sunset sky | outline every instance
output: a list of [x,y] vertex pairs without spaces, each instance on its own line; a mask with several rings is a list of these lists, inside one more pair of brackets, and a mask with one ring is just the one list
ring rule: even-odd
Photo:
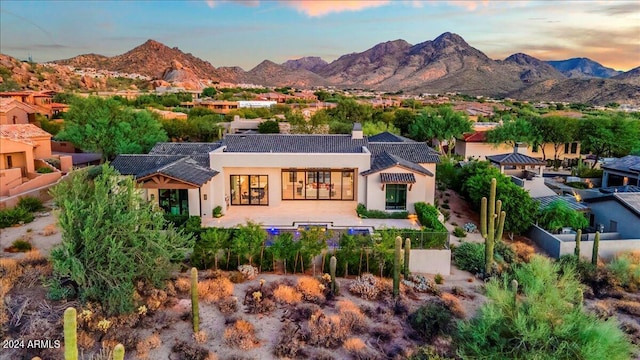
[[34,61],[41,62],[72,57],[79,54],[94,53],[111,56],[123,53],[151,38],[213,63],[215,67],[238,65],[248,71],[266,58],[278,63],[304,56],[319,56],[329,62],[344,54],[363,51],[381,42],[403,38],[413,45],[431,39],[447,31],[459,34],[471,45],[494,59],[503,59],[513,53],[522,52],[544,60],[557,60],[575,57],[587,57],[618,70],[627,70],[640,65],[640,1],[405,1],[401,0],[383,1],[278,1],[274,0],[224,1],[217,0],[180,2],[164,1],[24,1],[2,0],[0,4],[0,52],[22,59],[32,56]]

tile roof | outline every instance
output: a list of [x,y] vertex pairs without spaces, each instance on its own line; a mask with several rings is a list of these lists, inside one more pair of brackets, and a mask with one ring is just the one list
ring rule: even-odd
[[464,134],[463,137],[462,141],[467,142],[487,142],[487,131],[474,131],[476,132]]
[[629,172],[640,172],[640,156],[630,155],[623,157],[604,164],[600,167],[606,170],[608,169]]
[[626,185],[622,186],[612,186],[604,188],[600,188],[600,192],[609,194],[619,192],[623,193],[630,192],[636,192],[640,193],[640,188],[639,186],[631,185]]
[[203,143],[198,143],[186,142],[178,143],[166,142],[162,142],[157,144],[150,150],[149,154],[183,155],[202,155],[207,154],[221,146],[221,142]]
[[0,137],[7,138],[12,140],[30,144],[33,145],[32,138],[37,137],[51,137],[51,134],[50,134],[36,126],[32,124],[12,124],[8,125],[0,125]]
[[225,152],[272,153],[363,153],[363,147],[367,145],[367,139],[352,139],[350,135],[302,135],[280,134],[249,134],[233,135],[227,134],[222,142],[226,147]]
[[380,177],[381,183],[386,184],[390,183],[395,184],[412,184],[416,182],[414,174],[410,173],[380,173]]
[[404,159],[398,156],[384,152],[379,154],[378,154],[372,158],[371,169],[361,172],[361,175],[369,175],[395,166],[399,166],[404,168],[421,174],[431,176],[435,176],[431,172],[418,164]]
[[162,174],[199,186],[205,183],[218,174],[218,172],[202,165],[196,160],[188,156],[182,155],[145,154],[141,155],[120,155],[110,164],[123,175],[132,175],[138,179],[146,177],[155,174]]
[[406,142],[414,143],[415,141],[411,139],[385,131],[381,133],[371,136],[368,137],[368,141],[369,143],[380,142],[397,142],[401,143]]
[[527,155],[511,152],[513,153],[501,154],[497,155],[487,156],[487,159],[491,162],[497,163],[501,165],[545,165],[545,162]]
[[418,142],[401,142],[392,143],[388,142],[384,143],[373,143],[369,143],[368,148],[374,157],[384,152],[400,157],[408,161],[416,163],[439,163],[440,159],[439,154],[434,150],[424,143]]
[[16,100],[12,98],[0,98],[0,113],[5,113],[16,107],[18,107],[24,110],[28,113],[34,113],[38,111],[32,106],[23,102]]
[[590,210],[590,207],[584,203],[576,201],[575,197],[569,196],[552,195],[550,196],[538,197],[534,199],[540,202],[539,208],[542,209],[546,207],[550,204],[555,201],[562,201],[566,204],[572,209],[576,211],[585,212]]

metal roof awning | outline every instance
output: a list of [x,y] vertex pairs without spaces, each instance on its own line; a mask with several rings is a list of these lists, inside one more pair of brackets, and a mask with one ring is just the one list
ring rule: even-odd
[[417,182],[413,173],[380,173],[380,177],[381,183],[386,184],[413,184]]

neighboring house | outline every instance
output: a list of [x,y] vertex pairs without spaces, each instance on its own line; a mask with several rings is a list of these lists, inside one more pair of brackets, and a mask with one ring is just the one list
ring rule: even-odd
[[[487,128],[481,130],[477,130],[471,133],[464,134],[461,139],[456,139],[456,144],[454,150],[455,154],[462,156],[465,159],[473,159],[484,160],[489,156],[501,154],[512,149],[511,145],[503,144],[492,144],[487,141]],[[540,146],[527,146],[518,151],[524,154],[540,159],[553,160],[555,155],[554,144],[545,144],[544,147]],[[558,152],[558,160],[568,163],[572,162],[575,163],[580,156],[580,142],[573,142],[561,145]]]
[[0,125],[21,124],[35,123],[35,114],[39,112],[32,106],[12,98],[0,98]]
[[55,116],[67,111],[69,107],[67,104],[55,103],[52,100],[56,92],[50,91],[43,91],[39,92],[33,91],[12,91],[10,92],[0,92],[0,99],[13,99],[29,105],[36,109],[36,112],[39,113],[49,119],[53,118]]
[[202,100],[204,101],[195,102],[192,107],[204,107],[216,113],[221,114],[226,114],[230,112],[239,108],[239,103],[236,101],[229,101],[207,100]]
[[526,152],[526,145],[518,143],[510,153],[487,156],[487,160],[493,165],[499,168],[501,173],[510,177],[513,182],[527,190],[532,198],[542,197],[555,195],[555,192],[546,186],[544,182],[543,173],[545,162],[527,155],[522,152]]
[[616,232],[620,234],[620,238],[625,239],[636,239],[640,238],[640,192],[617,192],[612,194],[600,197],[585,199],[591,209],[591,217],[590,221],[591,225],[605,232]]
[[631,185],[640,186],[640,156],[630,155],[611,161],[601,165],[603,172],[602,187],[604,188],[610,186]]
[[[52,158],[51,149],[51,135],[34,125],[30,124],[16,124],[14,125],[0,125],[0,196],[10,196],[55,182],[62,174],[43,160]],[[71,168],[71,157],[60,157],[61,169],[65,172]],[[42,174],[37,173],[38,168],[51,168],[52,173]]]
[[354,210],[358,203],[364,203],[369,210],[406,211],[413,212],[415,202],[433,203],[435,191],[435,166],[439,159],[438,154],[425,144],[385,132],[369,138],[363,135],[360,125],[356,124],[351,135],[299,135],[269,134],[227,135],[220,143],[161,143],[156,145],[148,155],[120,155],[111,164],[123,174],[135,176],[146,190],[147,199],[167,199],[180,205],[177,210],[169,206],[170,211],[211,216],[214,207],[255,206],[277,207],[293,201],[327,202],[327,211],[331,211],[331,201],[352,202]]

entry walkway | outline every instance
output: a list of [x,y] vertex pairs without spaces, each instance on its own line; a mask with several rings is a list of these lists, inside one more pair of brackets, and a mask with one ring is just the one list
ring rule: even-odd
[[265,227],[292,228],[305,224],[327,224],[331,228],[409,228],[416,229],[420,228],[416,222],[408,219],[362,219],[357,216],[356,210],[357,202],[353,201],[282,201],[279,206],[230,206],[224,216],[220,218],[202,218],[203,227],[233,227],[251,220],[261,224]]

